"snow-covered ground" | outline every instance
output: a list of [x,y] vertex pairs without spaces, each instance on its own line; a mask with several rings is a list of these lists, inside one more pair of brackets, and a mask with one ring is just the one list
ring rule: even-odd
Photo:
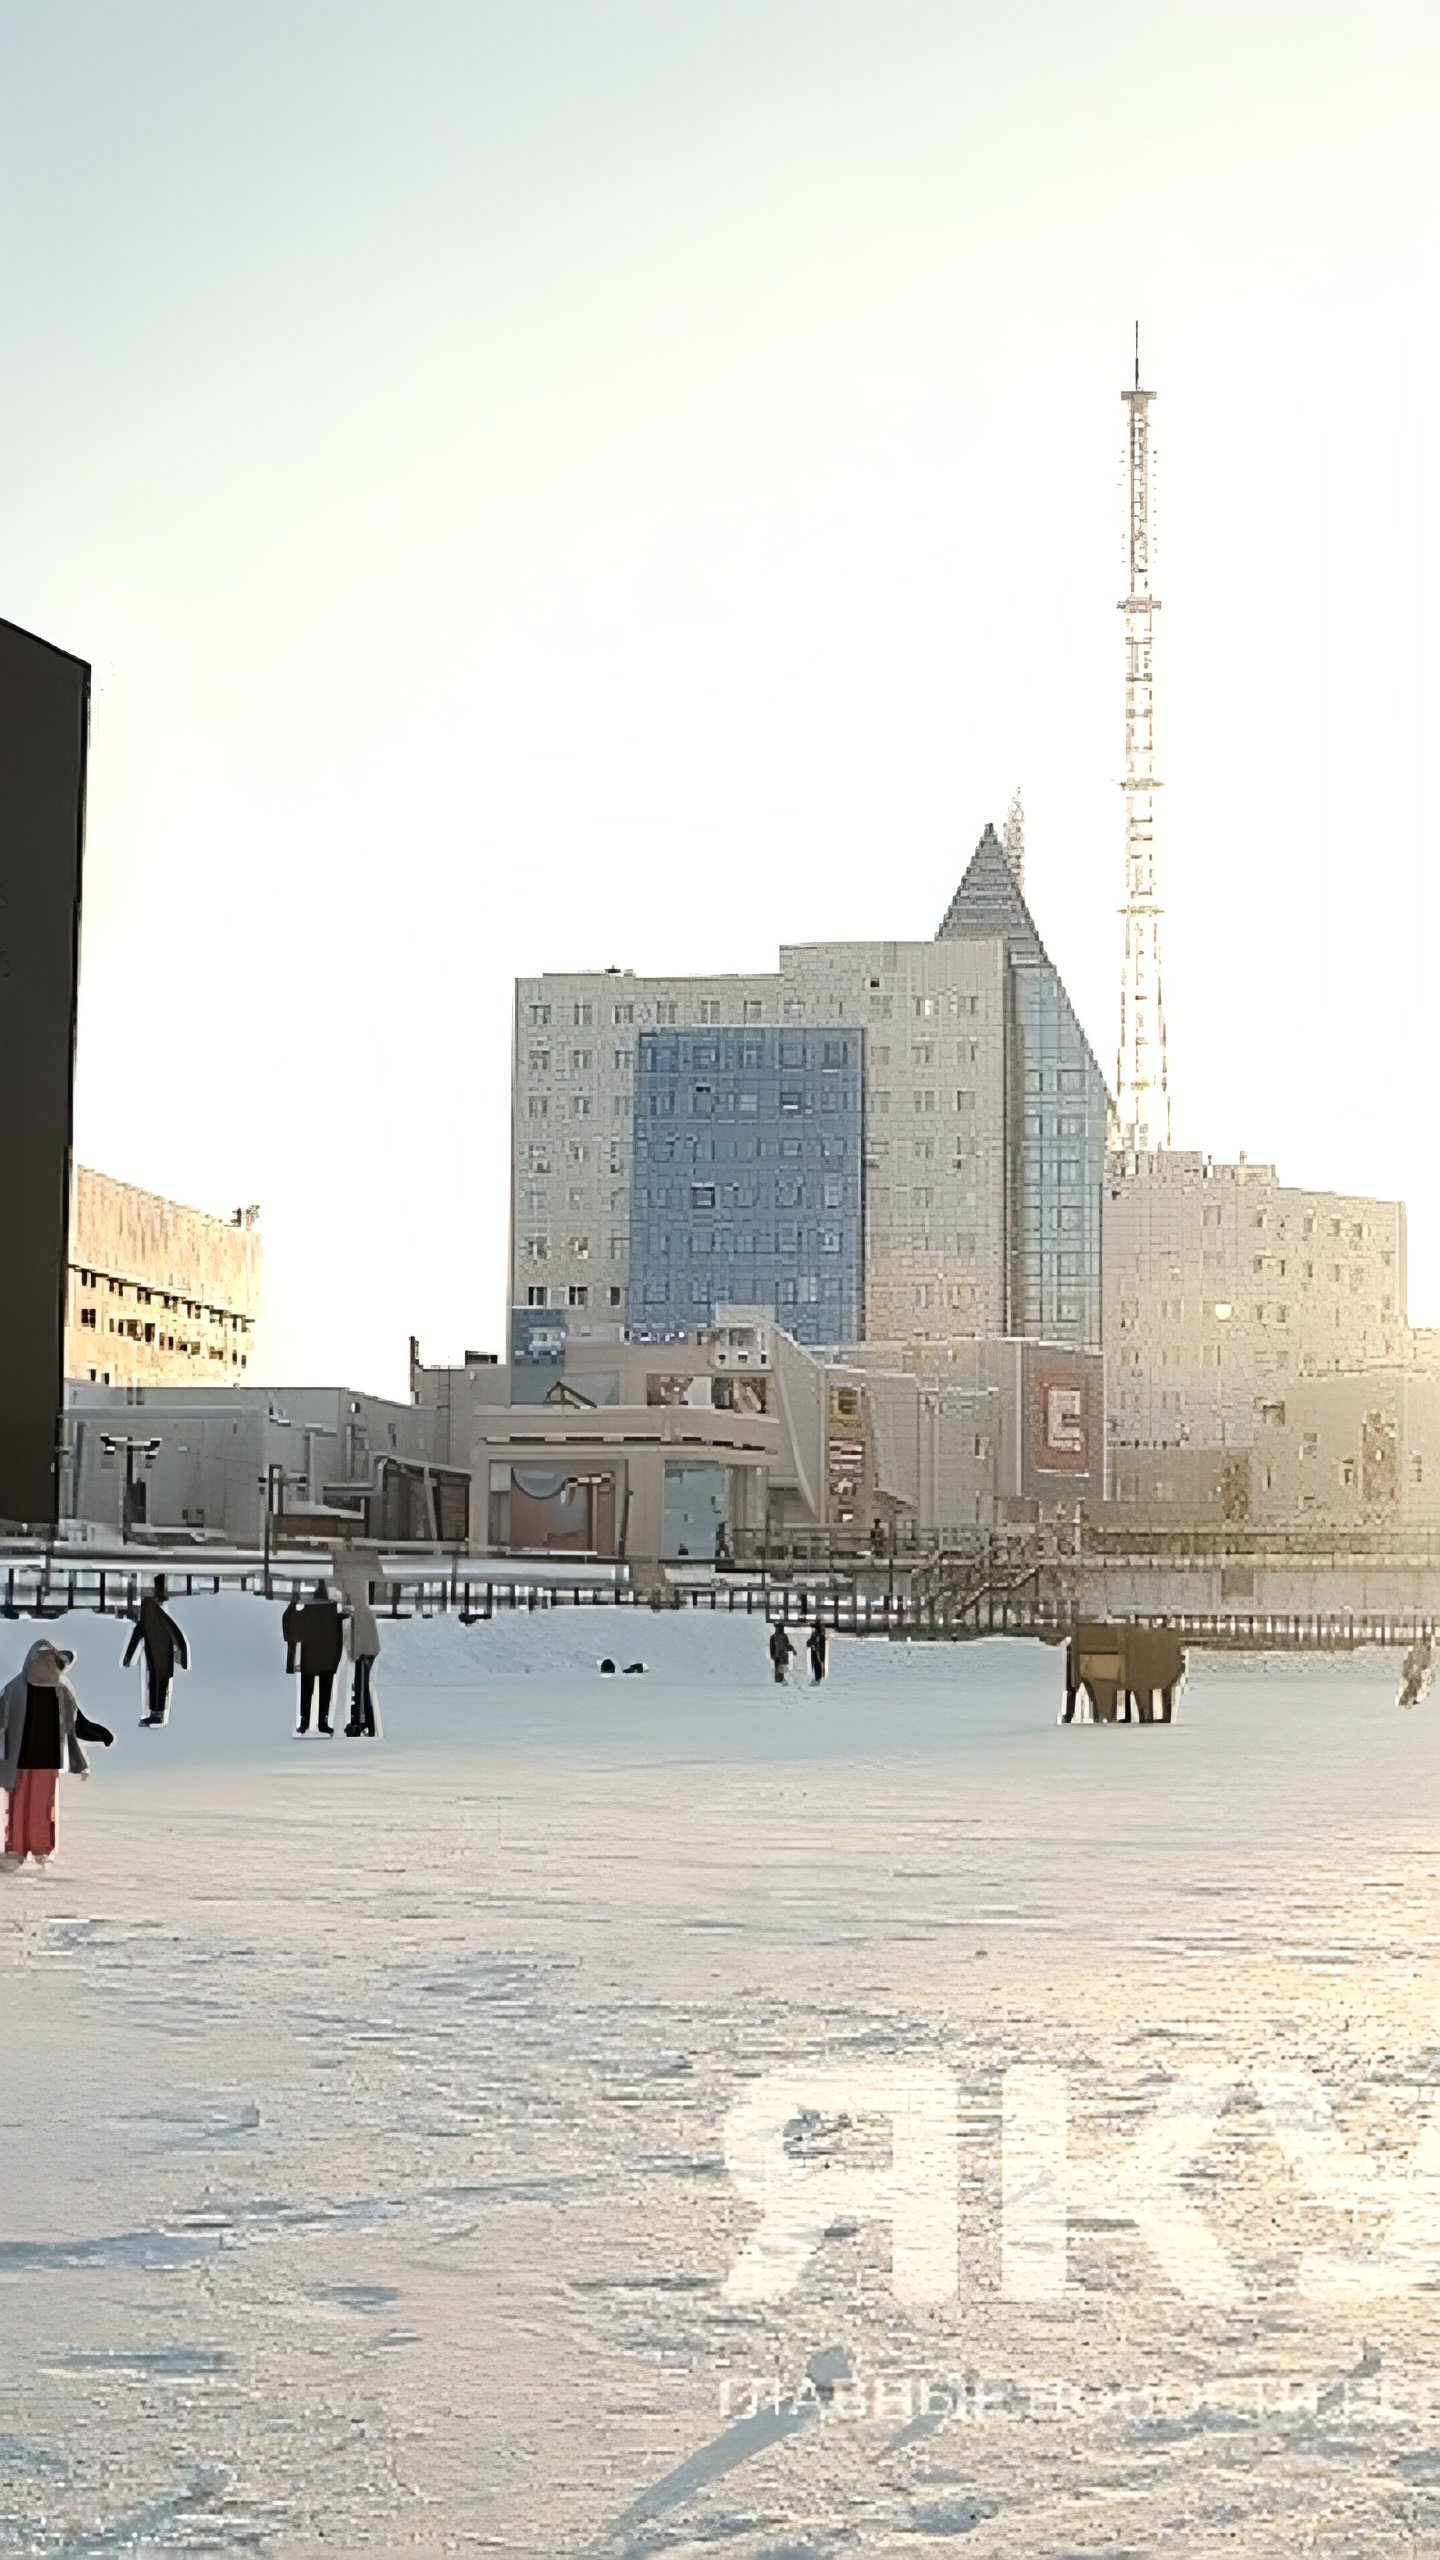
[[[1440,2073],[1435,1952],[1440,1751],[1435,1708],[1397,1711],[1393,1663],[1199,1663],[1171,1730],[1057,1730],[1059,1657],[1038,1647],[837,1644],[826,1690],[773,1689],[758,1623],[589,1611],[387,1628],[380,1744],[294,1740],[275,1612],[238,1598],[183,1608],[197,1659],[165,1733],[143,1733],[120,1628],[88,1618],[62,1628],[85,1706],[118,1727],[88,1786],[66,1785],[56,1868],[0,1883],[0,2553],[376,2553],[870,2555],[1397,2554],[1440,2547],[1440,2267],[1414,2290],[1328,2300],[1301,2286],[1302,2256],[1374,2233],[1306,2198],[1254,2104],[1232,2106],[1184,2185],[1237,2276],[1232,2303],[1188,2301],[1135,2231],[1091,2203],[1072,2217],[1069,2292],[1029,2303],[1001,2291],[1001,2074],[1029,2062],[1068,2073],[1074,2149],[1126,2192],[1125,2147],[1179,2073],[1284,2061],[1316,2075],[1352,2148],[1402,2160]],[[841,2215],[789,2298],[752,2307],[723,2298],[724,2277],[757,2219],[724,2170],[725,2117],[759,2072],[946,2061],[958,2084],[958,2298],[908,2310],[890,2292],[888,2232]],[[868,2131],[818,2127],[808,2149],[841,2165]],[[645,1679],[600,1679],[603,1652],[651,1664]]]

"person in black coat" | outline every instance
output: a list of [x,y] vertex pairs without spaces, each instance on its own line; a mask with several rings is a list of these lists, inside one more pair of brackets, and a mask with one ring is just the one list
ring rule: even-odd
[[139,1647],[143,1646],[146,1672],[147,1711],[141,1726],[159,1726],[167,1723],[170,1694],[176,1666],[189,1670],[190,1660],[185,1635],[166,1609],[167,1586],[163,1577],[157,1575],[150,1593],[143,1598],[121,1667],[128,1666]]
[[777,1684],[784,1684],[794,1647],[783,1622],[777,1621],[772,1628],[768,1648],[773,1670],[774,1679]]
[[299,1659],[301,1689],[299,1735],[309,1734],[311,1710],[318,1689],[318,1732],[328,1737],[332,1734],[331,1705],[335,1677],[342,1663],[344,1643],[342,1611],[323,1580],[300,1612]]

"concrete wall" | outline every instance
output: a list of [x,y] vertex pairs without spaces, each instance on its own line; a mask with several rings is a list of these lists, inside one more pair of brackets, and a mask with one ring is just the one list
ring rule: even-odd
[[1413,1368],[1390,1368],[1301,1382],[1269,1407],[1254,1450],[1254,1517],[1261,1523],[1326,1524],[1355,1530],[1400,1525],[1427,1525],[1440,1521],[1440,1379]]

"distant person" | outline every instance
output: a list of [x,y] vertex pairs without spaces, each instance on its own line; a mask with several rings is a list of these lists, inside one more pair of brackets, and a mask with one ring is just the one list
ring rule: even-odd
[[303,1606],[298,1593],[293,1593],[282,1614],[282,1635],[286,1648],[286,1675],[294,1675],[298,1669]]
[[1403,1660],[1398,1702],[1403,1708],[1415,1705],[1428,1690],[1433,1674],[1433,1658],[1431,1640],[1423,1635],[1410,1646]]
[[349,1738],[376,1738],[377,1728],[372,1686],[373,1669],[381,1648],[380,1630],[366,1588],[352,1598],[346,1633],[347,1648],[352,1666],[350,1714],[345,1731]]
[[30,1647],[22,1670],[0,1693],[0,1799],[4,1815],[0,1868],[14,1872],[29,1856],[43,1869],[56,1851],[58,1780],[63,1770],[84,1778],[89,1766],[82,1744],[86,1739],[111,1747],[113,1733],[85,1717],[65,1676],[74,1654],[43,1639]]
[[768,1648],[776,1684],[785,1684],[789,1664],[793,1656],[794,1647],[783,1622],[777,1621],[772,1628]]
[[143,1597],[122,1665],[126,1668],[143,1645],[146,1677],[147,1712],[141,1720],[142,1727],[163,1726],[167,1722],[171,1688],[176,1667],[188,1670],[191,1663],[184,1632],[166,1610],[167,1586],[163,1576],[156,1576],[151,1592]]
[[717,1569],[727,1568],[733,1562],[726,1524],[722,1520],[716,1527],[714,1546],[714,1563]]
[[331,1710],[334,1682],[344,1655],[344,1626],[340,1607],[323,1580],[316,1585],[313,1597],[301,1608],[298,1647],[301,1691],[298,1736],[309,1735],[311,1712],[318,1694],[318,1733],[328,1738],[332,1735]]
[[818,1684],[826,1679],[828,1668],[829,1635],[822,1620],[817,1616],[810,1630],[807,1642],[807,1647],[813,1683]]

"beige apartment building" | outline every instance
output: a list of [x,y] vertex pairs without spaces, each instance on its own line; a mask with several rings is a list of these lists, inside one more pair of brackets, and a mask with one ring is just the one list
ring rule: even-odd
[[154,1386],[237,1382],[249,1374],[260,1302],[261,1240],[252,1208],[225,1220],[77,1165],[73,1180],[65,1335],[65,1373],[68,1380],[104,1386]]
[[1252,1445],[1289,1382],[1407,1358],[1405,1211],[1401,1203],[1286,1187],[1270,1165],[1216,1163],[1195,1152],[1113,1155],[1108,1164],[1102,1215],[1104,1334],[1112,1447],[1123,1499],[1125,1449],[1241,1449]]

